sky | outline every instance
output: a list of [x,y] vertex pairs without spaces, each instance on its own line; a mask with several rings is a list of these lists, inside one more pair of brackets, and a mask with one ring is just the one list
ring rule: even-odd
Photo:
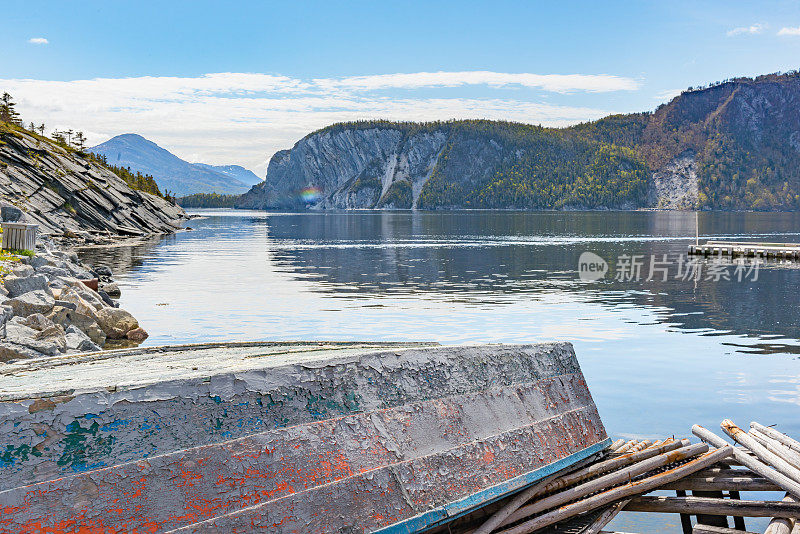
[[11,92],[24,119],[52,128],[82,130],[92,146],[121,133],[138,133],[187,160],[215,164],[241,164],[263,177],[270,157],[314,130],[339,121],[378,118],[419,121],[458,118],[485,118],[557,126],[597,119],[608,114],[651,110],[687,88],[733,77],[792,70],[800,68],[800,1],[722,2],[691,1],[492,2],[288,1],[101,1],[62,2],[2,0],[0,42],[0,90]]

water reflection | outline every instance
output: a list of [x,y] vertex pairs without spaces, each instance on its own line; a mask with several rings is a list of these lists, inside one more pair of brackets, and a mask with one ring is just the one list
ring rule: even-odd
[[[268,248],[276,266],[300,278],[316,281],[315,291],[368,298],[425,293],[439,298],[475,304],[503,304],[508,294],[536,299],[543,294],[567,291],[595,303],[616,307],[627,303],[652,308],[658,321],[683,329],[760,337],[776,335],[797,340],[800,336],[799,294],[800,271],[795,264],[770,263],[755,268],[755,274],[744,268],[738,281],[733,265],[726,271],[731,280],[715,280],[708,268],[717,259],[705,260],[700,280],[678,278],[678,258],[685,253],[695,231],[694,215],[682,213],[483,213],[431,214],[284,215],[269,218]],[[751,234],[777,241],[795,241],[798,218],[796,214],[701,214],[701,229],[710,229],[714,238],[741,239]],[[612,273],[619,272],[618,258],[623,255],[641,255],[644,264],[640,281],[617,281],[612,278],[589,284],[578,281],[576,271],[579,255],[587,249],[610,261]],[[650,260],[666,257],[670,264],[666,282],[660,273],[647,281]],[[771,353],[782,349],[776,343],[746,345],[747,352]],[[792,351],[798,350],[794,344],[783,344]]]

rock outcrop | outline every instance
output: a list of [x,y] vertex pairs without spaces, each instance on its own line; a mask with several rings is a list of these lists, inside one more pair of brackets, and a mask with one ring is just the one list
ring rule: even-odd
[[650,205],[658,209],[669,210],[692,210],[698,205],[699,181],[696,170],[696,163],[694,154],[689,152],[679,156],[652,175],[652,183]]
[[175,231],[186,217],[182,208],[162,198],[131,188],[113,172],[74,151],[69,151],[45,138],[33,135],[20,129],[8,130],[0,129],[0,196],[4,201],[23,209],[27,221],[40,224],[40,232],[56,236],[81,237],[89,241],[96,236],[118,235],[137,236]]

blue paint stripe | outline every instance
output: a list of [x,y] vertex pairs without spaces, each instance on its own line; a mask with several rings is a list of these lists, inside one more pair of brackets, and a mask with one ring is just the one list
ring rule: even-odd
[[610,438],[607,439],[538,469],[524,474],[461,499],[426,512],[422,514],[373,532],[373,534],[414,534],[430,528],[444,521],[450,521],[479,507],[484,506],[509,494],[525,488],[537,482],[542,479],[567,468],[609,447],[612,442]]

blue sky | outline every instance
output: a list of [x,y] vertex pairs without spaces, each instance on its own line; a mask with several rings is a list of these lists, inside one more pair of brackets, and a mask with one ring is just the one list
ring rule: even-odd
[[0,90],[7,89],[17,98],[25,118],[52,127],[82,129],[94,144],[126,131],[140,133],[187,159],[217,164],[238,162],[262,174],[273,151],[289,147],[307,132],[334,121],[378,117],[413,120],[477,117],[560,125],[598,118],[608,113],[650,110],[681,89],[731,77],[800,68],[800,2],[297,2],[47,2],[4,0],[2,10],[5,30],[0,35]]

